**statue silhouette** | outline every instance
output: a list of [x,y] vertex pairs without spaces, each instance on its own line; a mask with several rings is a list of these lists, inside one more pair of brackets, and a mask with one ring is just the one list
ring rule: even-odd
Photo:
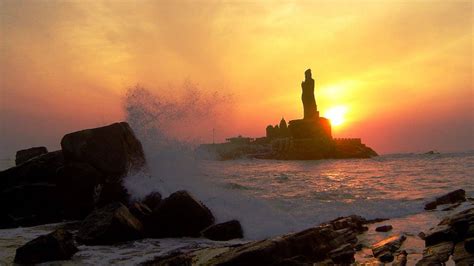
[[312,78],[311,69],[307,69],[305,72],[305,81],[303,81],[301,85],[302,89],[302,99],[304,110],[304,119],[311,119],[317,117],[318,117],[317,107],[314,94],[314,79]]

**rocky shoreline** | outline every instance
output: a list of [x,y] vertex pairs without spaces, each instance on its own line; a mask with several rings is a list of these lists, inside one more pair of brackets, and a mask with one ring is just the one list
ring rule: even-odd
[[[213,213],[201,202],[186,191],[177,191],[163,199],[157,191],[140,200],[132,199],[122,183],[127,174],[139,171],[146,171],[146,161],[141,144],[127,123],[123,122],[103,127],[70,133],[63,137],[60,151],[50,152],[40,147],[17,152],[17,165],[0,173],[0,229],[15,228],[62,222],[49,228],[50,233],[15,244],[15,257],[5,263],[31,264],[54,261],[64,262],[73,259],[83,251],[95,247],[107,246],[113,252],[131,245],[142,244],[157,238],[149,248],[161,250],[160,241],[190,241],[191,245],[179,245],[151,258],[144,257],[132,264],[155,265],[314,265],[355,264],[366,263],[373,265],[391,262],[395,265],[405,265],[409,262],[421,265],[438,265],[451,261],[463,266],[474,263],[474,209],[472,199],[467,198],[464,190],[460,189],[439,197],[426,204],[424,215],[435,215],[429,218],[431,225],[421,225],[417,226],[418,233],[403,231],[403,225],[394,220],[383,219],[369,220],[357,215],[338,218],[302,231],[257,241],[244,240],[245,232],[238,221],[234,220],[217,223]],[[199,245],[189,239],[196,239],[207,244]],[[417,249],[410,248],[411,243],[417,243]],[[64,221],[80,221],[71,224]]]

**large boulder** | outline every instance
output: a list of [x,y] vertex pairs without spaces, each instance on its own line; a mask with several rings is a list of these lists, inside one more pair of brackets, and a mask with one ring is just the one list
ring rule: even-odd
[[0,228],[8,228],[22,226],[31,226],[46,223],[62,221],[62,201],[59,196],[58,189],[56,182],[58,178],[58,169],[64,166],[64,159],[61,151],[56,151],[37,156],[21,164],[0,172]]
[[236,220],[232,220],[230,221],[214,225],[211,226],[202,231],[202,235],[207,238],[212,240],[221,241],[225,241],[238,238],[243,238],[243,231],[240,222]]
[[135,136],[130,126],[125,122],[121,122],[98,128],[83,130],[68,134],[63,137],[61,141],[61,145],[66,162],[81,162],[88,163],[106,176],[108,180],[115,180],[120,179],[131,171],[138,170],[145,165],[145,161],[144,154],[141,143]]
[[59,196],[63,204],[65,218],[70,219],[84,219],[94,208],[98,201],[101,190],[101,185],[104,180],[103,176],[97,169],[86,163],[71,162],[58,170],[58,177],[56,181],[58,188]]
[[201,231],[214,223],[215,219],[212,213],[208,208],[185,191],[179,191],[172,194],[167,198],[163,200],[159,206],[152,213],[146,224],[146,229],[148,234],[153,237],[199,237]]
[[64,159],[61,151],[54,151],[38,156],[18,165],[0,172],[0,192],[10,187],[24,184],[42,182],[54,183],[57,178],[57,170],[64,165]]
[[18,165],[23,163],[33,158],[47,153],[48,151],[46,147],[33,147],[31,148],[17,151],[15,160],[15,164]]
[[0,228],[9,228],[21,226],[31,226],[48,223],[57,222],[62,221],[62,203],[59,197],[58,190],[56,185],[42,182],[43,183],[37,183],[25,184],[7,188],[0,193],[0,208],[1,212],[0,223]]
[[140,221],[130,213],[127,207],[120,203],[113,203],[101,208],[93,211],[82,223],[76,237],[81,242],[87,245],[104,245],[113,244],[119,242],[134,240],[139,239],[143,236],[143,227]]
[[430,202],[425,205],[425,210],[431,210],[436,209],[438,205],[449,204],[462,202],[466,201],[466,195],[465,190],[461,189],[459,189],[437,198],[433,201]]
[[150,208],[146,205],[141,202],[139,202],[138,201],[130,204],[129,209],[130,213],[143,223],[146,222],[146,221],[151,214],[152,212]]
[[142,203],[146,205],[152,210],[156,209],[159,205],[162,199],[162,197],[160,193],[155,191],[153,192],[152,192],[146,196],[145,197],[142,201]]
[[52,261],[67,260],[71,258],[78,250],[74,242],[72,234],[62,229],[59,229],[49,234],[44,235],[34,239],[17,249],[14,262],[20,264],[34,264]]

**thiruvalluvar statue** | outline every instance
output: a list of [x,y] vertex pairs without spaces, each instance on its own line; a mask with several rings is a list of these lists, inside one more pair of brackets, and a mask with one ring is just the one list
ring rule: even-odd
[[316,118],[320,115],[318,115],[317,107],[314,94],[314,86],[315,82],[313,78],[312,77],[311,69],[307,69],[305,72],[305,79],[302,83],[301,85],[302,89],[302,99],[304,110],[304,119],[311,119]]

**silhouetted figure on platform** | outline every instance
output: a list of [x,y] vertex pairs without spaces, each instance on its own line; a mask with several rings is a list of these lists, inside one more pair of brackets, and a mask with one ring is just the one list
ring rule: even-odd
[[307,69],[305,72],[305,81],[303,81],[301,85],[302,89],[302,100],[304,108],[304,119],[310,119],[319,117],[316,104],[314,93],[314,79],[312,78],[311,69]]

